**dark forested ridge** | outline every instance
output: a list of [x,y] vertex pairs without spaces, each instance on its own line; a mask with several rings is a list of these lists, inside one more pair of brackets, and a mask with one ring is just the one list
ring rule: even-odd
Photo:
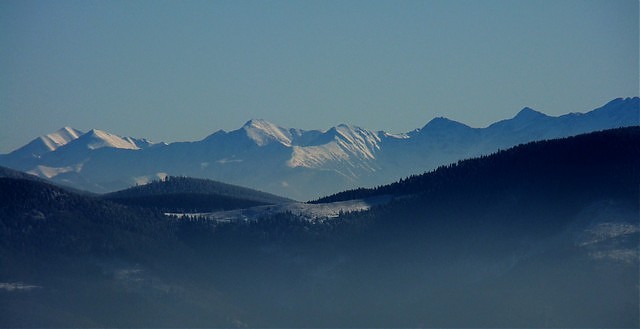
[[186,327],[531,327],[639,327],[638,297],[640,186],[640,127],[600,132],[571,138],[527,144],[486,157],[464,161],[376,189],[351,191],[332,197],[346,199],[382,194],[395,195],[394,201],[365,212],[343,214],[338,218],[313,222],[286,212],[255,221],[224,223],[199,219],[179,220],[162,216],[159,212],[120,205],[39,182],[6,178],[0,179],[0,321],[1,327]]
[[271,194],[251,189],[210,180],[185,177],[177,177],[169,176],[162,180],[154,181],[148,184],[133,187],[104,195],[105,199],[122,204],[156,209],[166,212],[202,212],[237,209],[262,205],[292,202],[292,200]]
[[535,184],[539,182],[557,179],[561,182],[569,177],[574,177],[576,184],[588,185],[595,180],[611,179],[616,182],[622,179],[630,179],[634,182],[640,182],[638,169],[640,162],[640,126],[598,132],[554,140],[533,142],[521,145],[489,155],[466,160],[440,167],[433,171],[419,175],[413,175],[394,183],[369,189],[361,188],[342,192],[313,201],[311,203],[322,203],[364,198],[379,195],[398,195],[423,194],[441,189],[456,190],[461,188],[468,190],[478,186],[491,187],[481,184],[490,183],[497,186],[506,183],[512,184],[518,180],[523,184]]

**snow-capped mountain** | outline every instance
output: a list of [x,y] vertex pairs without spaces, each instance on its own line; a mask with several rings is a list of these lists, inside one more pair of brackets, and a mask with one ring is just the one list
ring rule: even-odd
[[[91,150],[93,150],[105,147],[137,150],[142,148],[137,145],[135,138],[127,137],[122,137],[97,129],[94,129],[76,139],[76,143]],[[145,146],[149,144],[146,140],[142,140],[145,142],[141,145]]]
[[137,139],[130,137],[123,137],[103,131],[104,130],[93,129],[86,133],[70,127],[64,127],[55,132],[41,136],[33,140],[26,145],[10,153],[9,155],[16,155],[29,156],[38,158],[45,154],[56,150],[69,144],[74,145],[80,145],[73,147],[85,148],[91,150],[99,149],[104,147],[136,150],[149,147],[155,144],[145,139]]
[[33,140],[26,145],[10,153],[12,155],[18,157],[33,157],[38,158],[44,154],[55,150],[80,137],[85,133],[70,127],[63,127],[57,131],[46,135],[41,136]]
[[273,143],[279,143],[285,146],[291,146],[294,138],[295,137],[292,132],[261,119],[254,119],[247,122],[241,129],[246,135],[250,139],[258,146],[264,146]]
[[28,172],[76,187],[98,192],[107,192],[146,182],[168,174],[207,178],[259,189],[300,200],[305,200],[359,186],[372,186],[387,183],[408,175],[420,173],[457,160],[489,153],[529,141],[562,137],[610,128],[639,125],[639,97],[614,100],[599,108],[586,113],[571,113],[556,118],[525,107],[512,118],[497,122],[485,128],[474,128],[446,118],[435,118],[422,127],[406,133],[393,134],[382,131],[373,131],[350,125],[339,125],[326,130],[305,130],[282,127],[261,119],[250,120],[237,130],[228,132],[220,130],[199,141],[155,144],[147,140],[120,136],[96,129],[84,133],[69,127],[35,139],[25,146],[5,155],[0,155],[0,165]]
[[[102,149],[137,150],[148,148],[157,144],[145,139],[138,139],[130,137],[123,137],[100,130],[93,129],[86,133],[70,127],[64,127],[55,132],[38,137],[26,145],[6,155],[0,156],[0,161],[6,165],[45,178],[53,179],[71,185],[79,185],[73,180],[62,180],[67,175],[75,175],[82,171],[83,165],[94,155],[96,150]],[[94,189],[89,187],[90,191]]]

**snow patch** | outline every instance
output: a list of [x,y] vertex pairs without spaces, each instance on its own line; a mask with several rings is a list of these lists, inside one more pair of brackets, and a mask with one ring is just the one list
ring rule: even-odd
[[412,137],[408,134],[410,133],[392,133],[382,132],[383,136],[388,138],[401,139],[408,139]]
[[41,177],[45,177],[50,179],[60,174],[71,172],[77,172],[81,171],[82,167],[82,163],[73,166],[57,167],[50,167],[42,165],[38,165],[34,170],[27,171],[27,173]]
[[228,211],[223,211],[204,213],[166,213],[166,215],[171,215],[180,218],[192,218],[199,217],[223,223],[228,222],[256,221],[264,217],[271,216],[276,214],[289,212],[310,221],[337,218],[341,213],[345,213],[368,210],[373,206],[384,204],[389,202],[393,199],[392,196],[380,196],[369,198],[321,204],[293,203],[289,203],[274,205],[260,206]]
[[238,163],[244,161],[240,159],[234,159],[224,158],[217,161],[216,162],[220,164],[234,163]]
[[43,288],[40,286],[34,285],[22,283],[23,282],[0,282],[0,290],[9,291],[7,292],[20,291],[28,291],[36,289]]
[[150,183],[156,180],[164,180],[168,175],[169,174],[163,172],[159,172],[153,175],[140,176],[136,177],[133,178],[135,185],[145,185]]

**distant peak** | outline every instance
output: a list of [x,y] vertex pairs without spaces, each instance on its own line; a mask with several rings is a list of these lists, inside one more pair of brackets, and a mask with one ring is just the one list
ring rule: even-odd
[[69,126],[65,126],[52,133],[45,135],[44,137],[54,138],[57,137],[64,137],[65,139],[69,139],[71,140],[77,138],[84,133],[82,132]]
[[610,101],[606,104],[603,106],[613,106],[626,103],[632,103],[636,102],[637,103],[640,99],[638,96],[634,97],[618,98],[617,98]]
[[262,146],[266,145],[273,141],[274,141],[287,146],[291,146],[292,137],[290,132],[278,126],[263,119],[251,119],[245,123],[245,124],[242,128],[246,133],[248,137],[254,141],[257,145]]
[[53,151],[62,146],[78,138],[84,133],[71,127],[65,126],[52,133],[42,136],[38,138],[45,146],[49,151]]
[[441,123],[450,122],[454,122],[454,121],[442,116],[438,117],[436,117],[431,120],[430,120],[428,124],[431,123]]
[[74,134],[79,132],[79,130],[73,128],[68,126],[64,126],[56,131],[57,132],[61,132],[74,133]]
[[273,126],[275,125],[271,123],[266,120],[262,119],[250,119],[250,120],[246,122],[243,126],[244,127],[255,127],[259,128],[267,126]]
[[223,136],[227,134],[228,133],[224,130],[220,129],[215,132],[205,137],[203,140],[212,140],[220,136]]
[[98,138],[99,139],[103,139],[111,137],[116,137],[121,138],[118,136],[116,136],[105,131],[98,129],[94,129],[96,128],[92,129],[85,135],[92,137]]
[[82,134],[82,132],[78,130],[68,126],[65,126],[48,135],[57,134],[67,134],[71,136],[77,137]]
[[359,127],[343,123],[342,123],[338,125],[334,128],[343,129],[352,130],[356,130],[360,129]]
[[518,120],[522,120],[526,121],[547,117],[545,114],[534,110],[528,107],[525,107],[517,113],[517,115],[512,119]]
[[439,129],[455,127],[469,127],[459,122],[443,117],[436,117],[429,121],[422,129],[422,130],[429,129]]
[[98,129],[94,128],[82,136],[82,140],[86,143],[86,147],[91,150],[100,148],[105,147],[125,149],[139,149],[134,140],[129,137],[123,137]]
[[105,136],[116,136],[106,131],[99,129],[92,128],[87,134],[87,135],[92,136],[100,136],[98,137]]

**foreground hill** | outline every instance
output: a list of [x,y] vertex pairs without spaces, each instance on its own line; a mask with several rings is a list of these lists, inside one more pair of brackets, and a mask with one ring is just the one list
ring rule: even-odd
[[168,175],[206,178],[258,189],[300,200],[307,200],[351,188],[383,184],[412,174],[426,171],[461,159],[483,155],[531,141],[571,136],[599,130],[639,125],[640,98],[615,99],[599,108],[583,113],[572,113],[556,117],[549,116],[529,108],[524,108],[511,118],[494,123],[484,128],[475,128],[444,118],[436,118],[419,128],[409,132],[396,134],[382,131],[374,131],[351,125],[343,124],[323,130],[305,130],[282,127],[264,120],[250,120],[240,128],[229,132],[218,131],[201,140],[192,142],[154,143],[144,139],[117,136],[101,130],[92,130],[86,133],[67,127],[48,135],[42,136],[10,154],[0,155],[0,165],[35,174],[62,184],[99,193],[109,192],[148,182]]
[[165,212],[202,212],[246,208],[256,206],[294,202],[292,200],[256,190],[209,180],[184,177],[173,177],[169,176],[162,180],[103,195],[103,199],[126,205],[132,205],[155,209]]
[[[135,208],[130,208],[83,194],[76,193],[38,180],[2,177],[0,181],[0,327],[101,327],[108,323],[114,327],[140,327],[153,322],[157,326],[178,326],[185,318],[196,315],[192,311],[200,312],[199,317],[209,323],[231,326],[231,322],[218,314],[207,315],[191,301],[185,305],[162,299],[180,292],[172,289],[162,277],[163,269],[169,269],[190,259],[190,250],[183,247],[176,235],[177,229],[170,220],[157,212]],[[226,312],[225,305],[216,305],[222,312]]]
[[568,138],[527,144],[489,156],[464,161],[378,189],[349,192],[387,195],[392,201],[366,211],[344,214],[330,220],[314,221],[288,213],[274,214],[246,222],[224,223],[206,220],[177,220],[76,194],[38,182],[16,180],[0,181],[0,230],[0,327],[79,327],[157,327],[164,326],[215,327],[563,327],[637,327],[640,314],[638,300],[640,163],[640,127],[611,130]]

